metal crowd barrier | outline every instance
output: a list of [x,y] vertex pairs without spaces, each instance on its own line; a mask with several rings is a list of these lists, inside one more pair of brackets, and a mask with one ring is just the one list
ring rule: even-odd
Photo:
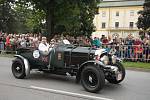
[[[6,46],[4,42],[0,42],[0,54],[15,54],[16,52],[14,49],[13,51],[14,47],[10,48],[12,47]],[[15,47],[15,49],[16,49],[16,48]]]
[[4,42],[0,42],[0,50],[4,50]]
[[[133,61],[137,61],[150,62],[150,45],[104,45],[103,43],[102,48],[104,48],[109,52],[113,53],[114,54],[118,57],[125,60]],[[17,52],[12,50],[6,49],[4,47],[4,43],[1,43],[0,41],[0,52],[2,53],[6,53],[6,52],[10,53],[14,53]]]
[[108,52],[112,52],[114,54],[118,57],[125,60],[134,61],[138,61],[149,62],[150,60],[150,44],[149,46],[147,45],[104,45],[101,47],[106,48],[107,51],[108,49]]

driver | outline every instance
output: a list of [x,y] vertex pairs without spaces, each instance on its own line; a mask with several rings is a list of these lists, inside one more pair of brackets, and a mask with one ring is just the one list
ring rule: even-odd
[[39,51],[43,54],[45,55],[49,54],[50,48],[50,46],[47,42],[47,38],[46,37],[42,37],[42,40],[38,47]]

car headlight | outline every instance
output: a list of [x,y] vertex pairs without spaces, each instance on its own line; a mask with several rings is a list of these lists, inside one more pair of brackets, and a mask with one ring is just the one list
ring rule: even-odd
[[117,60],[117,57],[113,55],[112,58],[112,63],[115,64]]
[[109,64],[109,60],[108,56],[104,55],[100,60],[106,65],[108,65]]

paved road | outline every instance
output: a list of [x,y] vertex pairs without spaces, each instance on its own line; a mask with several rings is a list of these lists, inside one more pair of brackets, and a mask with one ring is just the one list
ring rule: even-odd
[[0,57],[0,100],[89,100],[139,100],[149,100],[150,98],[150,73],[146,72],[131,71],[127,70],[127,74],[125,79],[121,84],[117,85],[110,84],[107,82],[103,90],[96,94],[92,93],[86,92],[80,84],[76,84],[75,82],[75,78],[71,77],[60,76],[54,75],[49,75],[43,74],[39,72],[38,73],[32,72],[32,73],[29,78],[21,80],[19,79],[15,79],[12,74],[11,71],[11,62],[12,58],[10,58]]

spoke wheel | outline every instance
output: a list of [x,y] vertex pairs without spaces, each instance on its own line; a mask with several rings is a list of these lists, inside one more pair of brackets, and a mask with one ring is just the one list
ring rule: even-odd
[[96,86],[98,83],[98,79],[96,75],[93,71],[89,70],[85,72],[83,78],[84,82],[85,81],[89,87],[96,87]]
[[25,71],[24,62],[23,64],[22,60],[17,58],[17,59],[14,60],[12,66],[12,72],[14,76],[15,77],[19,79],[22,79],[26,76]]
[[81,83],[82,85],[85,89],[86,90],[90,92],[96,92],[100,91],[103,87],[105,83],[105,80],[103,71],[101,69],[94,66],[88,66],[84,68],[81,74]]

